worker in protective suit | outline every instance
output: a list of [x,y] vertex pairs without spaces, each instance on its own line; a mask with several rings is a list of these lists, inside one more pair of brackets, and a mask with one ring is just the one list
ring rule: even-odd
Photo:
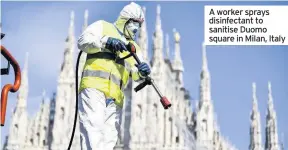
[[80,85],[79,102],[80,131],[81,147],[84,150],[112,150],[116,144],[120,127],[120,120],[123,104],[124,95],[123,90],[126,86],[130,77],[135,81],[141,81],[150,74],[150,69],[147,63],[137,64],[133,57],[121,59],[129,54],[127,45],[130,41],[135,45],[137,55],[141,58],[140,48],[135,41],[136,34],[144,20],[144,14],[141,8],[138,4],[132,2],[124,7],[115,23],[111,23],[101,20],[95,22],[87,27],[78,40],[78,48],[87,53],[87,57],[83,71]]

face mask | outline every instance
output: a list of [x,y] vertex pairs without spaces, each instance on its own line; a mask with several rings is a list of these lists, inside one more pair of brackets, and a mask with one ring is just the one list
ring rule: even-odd
[[134,39],[135,39],[136,35],[136,34],[138,31],[140,27],[140,24],[137,22],[131,22],[127,24],[126,27],[126,31],[129,33],[126,33],[126,36],[131,38]]

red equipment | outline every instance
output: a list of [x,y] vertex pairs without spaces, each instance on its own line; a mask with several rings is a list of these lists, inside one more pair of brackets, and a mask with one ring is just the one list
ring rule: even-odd
[[[159,96],[160,97],[160,101],[164,108],[164,109],[168,109],[170,106],[171,108],[171,104],[167,98],[161,94],[160,90],[158,88],[155,84],[153,80],[153,79],[149,76],[145,78],[145,81],[140,84],[136,87],[134,89],[135,92],[137,92],[143,88],[147,85],[152,85],[155,90]],[[134,45],[130,42],[128,46],[130,51],[130,55],[132,55],[136,61],[138,63],[136,64],[141,64],[141,62],[136,54],[136,49]]]
[[[21,83],[21,71],[19,66],[17,62],[14,58],[5,47],[1,45],[1,53],[8,61],[8,67],[3,69],[1,67],[1,75],[7,75],[9,74],[10,64],[10,62],[13,67],[15,76],[15,78],[14,85],[10,84],[6,84],[3,88],[1,94],[1,126],[4,126],[5,123],[6,111],[7,102],[8,94],[9,91],[14,93],[18,91]],[[1,39],[6,35],[2,33],[1,33]]]

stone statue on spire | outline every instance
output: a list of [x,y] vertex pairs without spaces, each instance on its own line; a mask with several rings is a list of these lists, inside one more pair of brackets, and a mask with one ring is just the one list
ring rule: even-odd
[[258,108],[256,93],[256,83],[253,82],[252,85],[252,91],[253,103],[252,110],[250,116],[251,123],[250,126],[250,141],[249,150],[262,150],[261,137],[261,129],[260,114]]
[[268,106],[266,118],[266,125],[265,150],[278,150],[279,148],[278,134],[277,125],[277,119],[275,109],[274,111],[273,101],[272,92],[271,83],[269,80],[268,85]]
[[174,27],[173,29],[175,42],[178,43],[180,42],[180,36],[179,31],[178,33]]

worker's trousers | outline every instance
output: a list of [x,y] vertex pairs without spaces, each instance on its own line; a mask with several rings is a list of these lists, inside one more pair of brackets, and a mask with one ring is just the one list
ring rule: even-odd
[[80,132],[81,150],[112,150],[116,144],[118,138],[120,127],[121,108],[115,104],[113,100],[107,101],[103,93],[95,89],[90,88],[86,88],[80,92],[79,97],[79,103],[78,107],[80,124]]

